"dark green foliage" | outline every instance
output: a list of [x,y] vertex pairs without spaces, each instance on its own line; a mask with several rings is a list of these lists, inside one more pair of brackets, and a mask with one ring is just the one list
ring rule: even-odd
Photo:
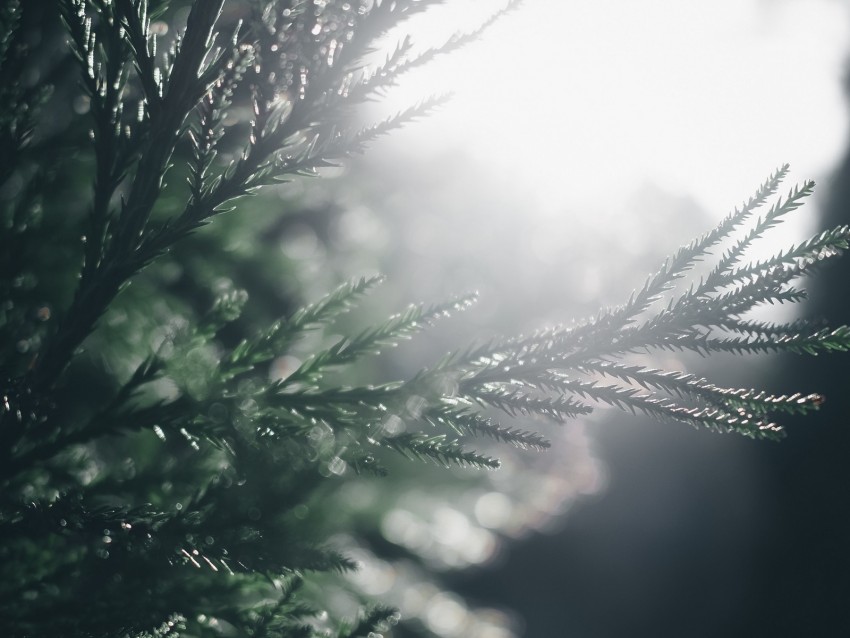
[[368,638],[379,631],[383,631],[395,624],[398,619],[396,610],[378,606],[364,613],[358,621],[350,630],[344,624],[340,629],[338,638]]
[[[750,319],[747,313],[763,305],[803,299],[799,278],[848,247],[850,227],[835,228],[762,261],[748,261],[751,245],[802,203],[814,184],[797,187],[753,223],[750,217],[776,193],[788,167],[774,173],[750,200],[711,231],[674,254],[626,303],[583,323],[490,342],[451,355],[408,379],[374,384],[364,381],[364,361],[474,302],[473,295],[434,305],[414,305],[349,337],[326,337],[342,316],[382,281],[378,276],[353,280],[312,304],[258,328],[243,318],[248,294],[228,287],[201,311],[199,283],[187,284],[189,295],[170,295],[167,313],[151,300],[165,289],[159,265],[213,218],[236,208],[239,198],[332,165],[380,135],[426,112],[442,100],[437,97],[363,130],[349,129],[351,110],[395,83],[403,73],[474,39],[480,31],[455,36],[444,46],[413,56],[407,38],[372,72],[366,64],[378,38],[439,0],[365,2],[239,2],[147,3],[142,0],[64,0],[58,3],[90,111],[84,143],[77,126],[35,142],[40,123],[50,117],[49,88],[25,86],[20,4],[8,2],[0,12],[0,136],[4,196],[0,242],[0,483],[0,627],[4,636],[56,635],[105,636],[231,635],[357,638],[385,631],[398,619],[392,610],[376,606],[352,622],[326,617],[322,598],[306,585],[320,572],[347,572],[357,565],[326,541],[336,529],[333,514],[313,505],[346,469],[383,476],[389,453],[440,465],[495,469],[499,460],[467,448],[467,440],[482,437],[530,450],[550,447],[543,435],[494,421],[496,414],[564,423],[605,403],[660,419],[758,438],[780,438],[776,415],[814,411],[823,401],[819,395],[732,388],[680,371],[654,369],[628,360],[633,355],[680,349],[702,354],[776,351],[813,354],[850,348],[850,327],[829,328],[802,320],[779,324]],[[33,246],[45,241],[40,220],[64,214],[66,226],[51,242],[70,247],[61,269],[45,266]],[[69,172],[76,162],[83,179],[73,187],[76,209],[51,194],[54,164]],[[35,270],[78,273],[71,296],[68,276],[53,275],[61,294],[28,282]],[[186,7],[185,27],[176,36],[158,37],[151,18],[174,21]],[[714,257],[714,265],[689,287],[675,292],[686,276]],[[301,348],[312,353],[299,362],[289,355]]]

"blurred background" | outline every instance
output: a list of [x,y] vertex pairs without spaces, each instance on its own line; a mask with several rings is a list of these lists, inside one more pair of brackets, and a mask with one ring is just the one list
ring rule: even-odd
[[[323,253],[306,225],[290,249],[304,260],[304,286],[324,287],[320,273],[382,270],[390,275],[387,308],[408,300],[433,300],[475,288],[482,294],[478,308],[393,359],[397,371],[411,371],[438,352],[491,334],[524,331],[588,316],[603,306],[620,302],[672,251],[715,224],[782,162],[792,163],[791,184],[812,177],[820,184],[816,195],[794,220],[767,239],[765,249],[777,249],[826,226],[848,222],[846,74],[850,40],[850,3],[832,0],[687,2],[607,0],[590,3],[529,0],[474,44],[415,73],[368,116],[390,113],[431,94],[453,91],[453,101],[431,116],[392,135],[327,181],[303,185],[302,197],[339,212],[333,248]],[[527,637],[850,635],[846,605],[850,591],[847,356],[824,359],[769,357],[666,362],[742,387],[762,383],[778,392],[822,391],[829,400],[817,417],[789,424],[789,439],[778,445],[710,434],[608,411],[576,424],[548,454],[508,460],[507,479],[482,487],[475,498],[450,496],[436,510],[413,512],[398,506],[383,518],[382,539],[409,554],[424,554],[456,596],[432,598],[395,580],[396,604],[438,636],[509,636],[511,632],[472,632],[464,607],[511,610],[500,625]],[[406,29],[422,49],[445,41],[455,30],[473,27],[503,3],[471,0],[430,12]],[[814,294],[803,312],[839,323],[849,322],[846,258],[810,285]],[[500,546],[471,560],[443,559],[476,543],[466,520],[488,531]],[[519,506],[547,493],[538,509]]]

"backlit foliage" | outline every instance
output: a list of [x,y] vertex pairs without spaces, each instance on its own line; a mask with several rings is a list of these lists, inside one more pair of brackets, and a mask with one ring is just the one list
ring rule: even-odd
[[[449,354],[410,378],[374,385],[353,383],[363,362],[473,304],[475,295],[413,306],[348,336],[332,336],[340,317],[383,281],[377,276],[354,279],[314,303],[253,331],[238,322],[250,301],[241,290],[225,290],[202,316],[189,311],[157,340],[134,339],[144,318],[156,322],[157,306],[131,305],[129,287],[184,239],[226,212],[240,216],[243,198],[336,163],[364,149],[371,140],[426,113],[444,98],[431,98],[385,121],[358,129],[350,126],[353,109],[396,83],[405,72],[472,41],[479,32],[455,35],[444,46],[415,54],[406,37],[378,65],[372,63],[377,42],[412,15],[442,3],[437,0],[348,0],[147,2],[143,0],[61,0],[61,16],[88,107],[89,136],[54,139],[37,133],[52,113],[47,85],[31,86],[22,20],[28,8],[12,1],[0,13],[0,138],[3,187],[0,294],[0,482],[0,621],[3,635],[136,636],[208,635],[372,637],[398,621],[394,610],[369,605],[355,619],[330,616],[314,582],[357,565],[327,540],[336,530],[334,516],[315,504],[325,486],[347,471],[384,476],[393,454],[445,466],[497,469],[499,459],[472,447],[481,438],[536,451],[551,446],[543,433],[528,430],[529,416],[561,424],[607,404],[667,421],[770,440],[782,437],[781,416],[809,412],[823,403],[819,395],[731,387],[684,372],[652,368],[632,358],[670,349],[705,354],[779,352],[814,354],[850,348],[850,327],[829,328],[802,320],[774,324],[749,317],[758,306],[804,300],[801,277],[847,248],[850,228],[834,228],[767,258],[751,258],[751,245],[801,205],[814,188],[810,181],[776,196],[789,167],[782,167],[717,227],[676,252],[625,303],[584,322],[481,343]],[[311,356],[280,367],[295,345],[315,344]],[[44,244],[63,254],[61,265],[45,258]],[[74,218],[71,202],[85,202],[86,215]],[[80,179],[61,178],[74,169]]]

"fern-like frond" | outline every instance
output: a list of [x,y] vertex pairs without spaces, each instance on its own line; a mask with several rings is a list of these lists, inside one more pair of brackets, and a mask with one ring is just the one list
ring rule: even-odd
[[349,311],[358,299],[385,281],[385,277],[381,275],[375,275],[346,282],[314,304],[309,305],[296,312],[289,321],[291,330],[307,330],[321,327],[341,314]]
[[382,121],[359,130],[352,137],[341,136],[335,140],[328,150],[330,154],[338,156],[364,152],[367,146],[379,138],[410,123],[428,115],[451,99],[451,94],[444,94],[430,97],[387,118]]
[[366,330],[351,339],[343,338],[328,349],[314,355],[303,364],[286,381],[295,382],[314,379],[321,375],[325,369],[350,363],[365,355],[379,353],[382,349],[395,346],[401,341],[408,339],[440,318],[447,317],[453,312],[468,308],[476,300],[476,295],[468,295],[445,303],[431,306],[419,305],[412,305],[405,311],[391,317],[381,325]]
[[850,226],[844,225],[823,232],[801,243],[760,262],[756,262],[728,271],[728,276],[721,280],[707,280],[699,294],[704,294],[718,287],[732,285],[738,282],[750,281],[768,276],[774,271],[778,269],[788,272],[791,276],[799,274],[820,262],[840,255],[847,249],[850,242]]
[[770,175],[749,200],[726,217],[714,228],[677,251],[674,255],[666,260],[659,271],[647,280],[643,287],[632,296],[630,300],[618,313],[632,316],[647,309],[649,305],[668,289],[672,282],[679,277],[697,261],[706,257],[710,249],[739,227],[776,192],[780,184],[790,171],[790,166],[785,164]]
[[682,405],[672,400],[629,387],[601,384],[597,382],[563,379],[562,384],[564,388],[587,399],[607,404],[632,413],[638,412],[662,421],[676,421],[724,433],[735,432],[752,438],[778,440],[784,436],[784,432],[780,426],[772,422],[750,414],[743,410],[727,409],[709,406],[705,407],[693,407]]
[[632,294],[627,303],[601,314],[593,320],[584,322],[564,332],[563,335],[573,340],[590,337],[603,331],[609,334],[632,321],[636,316],[645,311],[665,293],[690,268],[698,261],[708,256],[710,249],[727,237],[744,223],[754,211],[764,204],[777,190],[780,183],[791,169],[786,163],[769,176],[750,199],[739,208],[735,209],[714,228],[680,249],[664,262],[658,272],[648,278],[643,286]]
[[536,396],[519,390],[485,386],[475,392],[471,397],[481,404],[494,407],[502,410],[514,416],[519,415],[538,415],[547,417],[557,422],[563,422],[591,412],[591,408],[572,398],[563,396],[558,397]]
[[180,614],[175,614],[169,615],[168,619],[153,629],[139,633],[134,633],[132,638],[178,638],[186,628],[185,624],[186,618]]
[[494,440],[523,449],[545,450],[551,446],[550,442],[538,433],[502,426],[468,407],[459,407],[455,405],[441,405],[424,413],[422,418],[436,427],[446,427],[463,436],[486,436]]
[[683,335],[676,337],[665,337],[646,344],[652,347],[670,350],[689,350],[700,353],[724,352],[737,354],[783,352],[813,355],[825,352],[844,352],[850,350],[850,326],[842,326],[835,329],[823,328],[807,333],[786,334],[776,337],[761,336],[752,338],[742,337],[714,338],[702,335]]
[[312,627],[302,621],[320,613],[320,609],[299,600],[296,595],[302,589],[303,579],[299,576],[291,576],[281,579],[281,590],[277,600],[272,601],[267,604],[254,606],[251,612],[254,617],[249,619],[250,635],[259,638],[275,638],[279,636],[293,637],[298,636],[311,637],[315,635]]
[[408,55],[412,47],[409,38],[403,39],[383,64],[373,70],[346,91],[346,98],[356,100],[363,100],[373,95],[396,85],[404,74],[428,64],[438,57],[455,52],[478,39],[498,21],[512,11],[518,8],[523,0],[510,0],[507,5],[482,22],[473,30],[455,33],[444,43],[412,56]]
[[448,467],[452,465],[467,466],[479,469],[497,469],[501,466],[499,461],[491,457],[467,450],[457,441],[449,439],[444,435],[429,435],[418,433],[407,433],[380,438],[380,445],[393,450],[412,460],[429,461],[441,466]]
[[707,284],[712,285],[718,280],[722,280],[722,276],[728,273],[741,259],[749,247],[768,230],[781,222],[783,217],[802,206],[804,200],[814,192],[815,183],[810,180],[805,182],[802,186],[798,185],[791,189],[784,201],[780,197],[765,215],[759,219],[755,226],[735,243],[730,249],[725,252],[718,263],[706,279]]
[[251,339],[244,340],[230,352],[222,364],[223,369],[231,374],[237,371],[244,371],[286,353],[288,347],[305,332],[325,327],[338,316],[350,310],[359,298],[384,281],[384,277],[379,274],[369,277],[364,277],[344,283],[332,292],[316,302],[300,309],[291,318],[274,322],[270,327]]
[[366,610],[360,614],[359,618],[353,626],[349,627],[345,624],[341,626],[337,634],[337,638],[373,638],[397,623],[400,615],[396,609],[379,605]]
[[779,412],[803,414],[818,409],[823,402],[823,397],[816,394],[803,395],[799,393],[788,395],[772,395],[764,391],[742,388],[729,388],[719,387],[704,379],[688,373],[673,371],[664,371],[606,361],[591,361],[581,366],[585,372],[593,372],[627,381],[632,381],[647,390],[656,389],[681,398],[689,398],[722,408],[741,408],[761,414]]

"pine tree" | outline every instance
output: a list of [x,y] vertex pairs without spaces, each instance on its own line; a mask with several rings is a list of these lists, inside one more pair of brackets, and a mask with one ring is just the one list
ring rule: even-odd
[[[543,434],[525,429],[525,416],[563,424],[606,404],[666,421],[759,439],[780,439],[782,416],[818,410],[822,396],[728,387],[721,381],[638,363],[634,356],[675,349],[703,354],[785,352],[811,355],[850,349],[850,327],[831,328],[806,320],[772,323],[751,318],[754,308],[805,299],[799,280],[848,247],[850,227],[833,228],[767,258],[751,259],[751,246],[803,204],[815,186],[809,181],[777,195],[789,168],[784,165],[713,229],[672,254],[626,301],[585,321],[461,347],[409,378],[369,385],[360,380],[371,358],[475,303],[474,295],[410,306],[382,321],[332,338],[344,315],[384,280],[379,276],[359,277],[296,309],[289,299],[252,299],[236,286],[216,286],[221,240],[248,224],[245,200],[361,153],[373,139],[428,113],[444,99],[435,97],[364,129],[351,129],[352,110],[399,81],[406,72],[471,42],[479,32],[457,34],[443,46],[416,54],[406,37],[380,63],[373,62],[376,43],[411,16],[442,3],[438,0],[227,1],[64,0],[48,6],[7,2],[0,15],[0,123],[2,218],[0,346],[0,536],[0,619],[5,635],[134,636],[211,635],[367,637],[389,630],[399,617],[394,609],[370,603],[357,618],[339,618],[321,589],[358,565],[328,539],[346,525],[321,502],[351,474],[385,476],[398,458],[486,470],[500,467],[486,440],[534,451],[551,446]],[[58,61],[35,55],[26,45],[34,23],[60,15],[64,30]],[[58,104],[78,89],[64,80],[71,68],[82,87],[81,114],[62,127],[55,123]],[[286,355],[307,346],[313,350],[300,360]],[[228,233],[209,234],[210,222]],[[168,272],[184,269],[177,284]],[[512,1],[493,21],[516,7]]]

